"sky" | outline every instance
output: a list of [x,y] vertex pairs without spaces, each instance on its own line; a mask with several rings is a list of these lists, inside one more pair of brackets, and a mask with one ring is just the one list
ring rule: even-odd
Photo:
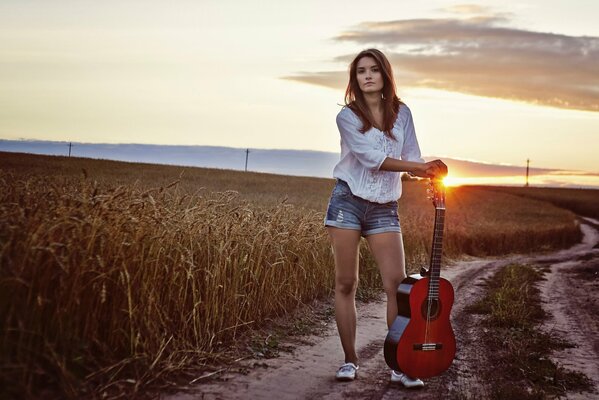
[[[0,15],[0,139],[29,139],[86,142],[224,146],[261,149],[300,149],[339,152],[339,136],[334,119],[342,104],[350,60],[363,48],[379,47],[393,63],[399,97],[411,108],[422,155],[494,165],[525,167],[528,158],[531,166],[550,171],[535,176],[533,183],[561,185],[564,181],[599,186],[599,23],[599,3],[595,0],[541,0],[506,3],[502,1],[463,2],[432,0],[426,2],[330,0],[263,0],[135,1],[39,0],[1,0]],[[453,175],[454,182],[507,183],[522,176],[488,174],[488,168],[479,168],[479,174]]]

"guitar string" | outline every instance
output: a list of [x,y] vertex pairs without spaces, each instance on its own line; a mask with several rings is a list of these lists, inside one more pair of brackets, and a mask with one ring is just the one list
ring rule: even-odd
[[[428,343],[428,339],[431,322],[432,318],[431,314],[433,298],[434,286],[431,278],[434,272],[436,276],[436,268],[433,272],[432,269],[429,273],[429,283],[427,305],[427,311],[425,329],[424,344]],[[434,266],[437,260],[435,256],[435,251],[438,239],[439,239],[438,229],[444,222],[444,215],[441,209],[436,209],[435,222],[434,236],[433,245],[433,251],[431,254],[431,266]],[[436,289],[437,293],[438,293],[438,288]]]

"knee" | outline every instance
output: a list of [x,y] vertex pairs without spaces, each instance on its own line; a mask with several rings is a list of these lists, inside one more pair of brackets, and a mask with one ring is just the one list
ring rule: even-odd
[[355,294],[358,284],[358,277],[337,277],[335,283],[335,291],[340,294],[345,295],[350,295]]
[[397,290],[402,280],[403,279],[394,279],[384,283],[384,290],[386,294],[389,298],[395,297],[397,293]]

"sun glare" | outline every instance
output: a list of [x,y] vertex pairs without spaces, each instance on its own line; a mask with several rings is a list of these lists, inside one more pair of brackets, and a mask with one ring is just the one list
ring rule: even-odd
[[459,180],[448,175],[449,176],[445,176],[442,180],[443,184],[445,187],[458,186],[461,184]]

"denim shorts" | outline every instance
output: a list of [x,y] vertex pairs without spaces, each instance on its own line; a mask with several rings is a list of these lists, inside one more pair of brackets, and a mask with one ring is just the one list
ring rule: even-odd
[[356,230],[360,231],[362,236],[367,236],[373,234],[388,232],[396,232],[401,233],[398,211],[398,202],[394,201],[382,204],[369,201],[353,195],[347,183],[343,180],[337,179],[337,183],[333,189],[324,221],[324,225],[339,228]]

